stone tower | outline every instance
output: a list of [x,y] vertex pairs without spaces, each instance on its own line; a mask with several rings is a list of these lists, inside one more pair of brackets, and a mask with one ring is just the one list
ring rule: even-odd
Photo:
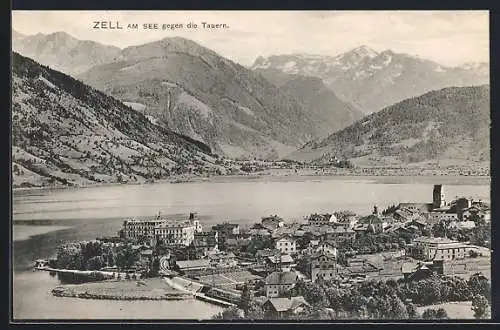
[[442,185],[438,184],[440,185],[434,185],[433,194],[433,208],[440,208],[445,206],[445,197]]

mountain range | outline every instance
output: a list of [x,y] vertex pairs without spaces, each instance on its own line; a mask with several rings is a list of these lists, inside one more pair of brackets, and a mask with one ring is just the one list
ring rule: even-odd
[[481,163],[487,166],[490,158],[490,105],[489,101],[490,89],[488,85],[468,87],[451,87],[427,93],[423,95],[405,100],[366,117],[352,125],[331,135],[322,141],[309,143],[289,157],[292,159],[306,161],[315,160],[321,162],[330,162],[332,158],[349,159],[359,166],[397,166],[413,163],[449,164],[456,165]]
[[329,56],[302,54],[280,55],[257,58],[251,68],[258,71],[269,69],[286,73],[318,77],[344,101],[352,104],[366,113],[371,113],[405,99],[420,95],[432,90],[436,90],[446,87],[456,87],[489,84],[489,63],[469,63],[456,67],[450,67],[428,60],[402,53],[397,53],[390,50],[378,52],[366,46],[361,46],[336,56]]
[[143,115],[113,98],[85,85],[71,77],[35,62],[14,52],[12,59],[12,143],[13,187],[24,187],[54,185],[74,185],[79,186],[98,183],[121,182],[144,182],[149,180],[184,174],[226,173],[232,169],[213,155],[209,147],[188,137],[180,135],[153,123]]
[[12,31],[12,46],[13,50],[24,56],[31,58],[42,64],[47,65],[56,70],[63,72],[72,76],[81,73],[98,64],[112,62],[122,49],[117,47],[101,44],[93,41],[76,39],[67,33],[63,32],[57,32],[49,34],[45,34],[39,33],[35,35],[26,36],[14,30]]
[[[284,156],[312,139],[323,138],[334,131],[343,128],[362,117],[362,113],[348,103],[340,101],[320,80],[300,79],[281,88],[270,83],[259,74],[241,66],[192,41],[180,38],[169,38],[142,45],[119,49],[76,39],[62,32],[47,35],[19,36],[16,32],[13,39],[14,49],[26,56],[71,75],[104,92],[121,100],[133,108],[155,119],[160,124],[174,131],[205,143],[218,153],[231,157],[276,159]],[[315,100],[298,98],[294,94],[304,94],[306,90],[309,97]],[[78,53],[77,58],[71,54]]]
[[[147,129],[153,132],[152,141],[175,138],[175,145],[197,146],[205,155],[192,159],[208,159],[207,168],[215,167],[218,172],[227,170],[211,154],[223,155],[231,158],[292,159],[308,161],[327,161],[333,156],[353,159],[360,165],[387,164],[405,164],[447,158],[459,161],[486,161],[489,157],[489,104],[487,98],[489,87],[446,87],[488,84],[489,68],[486,63],[469,63],[459,67],[447,67],[431,61],[389,50],[381,52],[362,46],[337,56],[326,56],[298,54],[261,57],[248,69],[191,40],[175,37],[121,49],[75,38],[63,32],[26,36],[12,31],[13,49],[51,68],[40,66],[44,73],[37,78],[18,76],[14,85],[22,94],[17,94],[17,109],[26,107],[24,93],[49,107],[68,109],[67,95],[58,100],[54,91],[60,89],[70,94],[74,85],[99,99],[81,105],[91,108],[78,114],[82,123],[87,115],[92,123],[101,106],[112,99],[113,108],[125,112],[128,121],[137,116]],[[60,128],[60,118],[49,123],[39,122],[36,117],[30,120],[34,130],[47,130],[45,124]],[[127,171],[108,175],[104,181],[124,177]],[[30,147],[16,146],[19,150],[38,157]],[[192,164],[173,155],[171,161],[176,164]],[[68,86],[58,85],[46,75],[66,77],[57,81]],[[135,175],[138,180],[146,180],[157,173],[153,170],[153,174]],[[164,163],[159,171],[164,174],[171,170]],[[22,122],[18,126],[17,136],[22,138]],[[105,110],[100,120],[111,121]],[[45,85],[43,96],[37,89]],[[147,135],[142,135],[142,143],[146,143]],[[171,149],[167,148],[167,156],[170,160]],[[29,111],[35,111],[32,101]],[[83,131],[89,135],[92,127]],[[125,180],[135,180],[129,175]],[[76,80],[57,71],[73,76]]]
[[323,86],[318,93],[328,93],[329,97],[316,99],[316,109],[310,109],[307,102],[295,96],[294,87],[307,89],[316,94],[315,86],[322,81],[313,81],[314,86],[308,86],[310,79],[302,80],[282,88],[273,85],[259,74],[241,66],[190,40],[175,37],[123,49],[114,62],[93,67],[77,77],[86,83],[144,111],[170,129],[206,143],[217,152],[233,158],[244,157],[272,159],[280,158],[312,139],[323,137],[336,130],[345,127],[361,117],[363,113],[344,102],[317,104],[335,97],[334,92]]

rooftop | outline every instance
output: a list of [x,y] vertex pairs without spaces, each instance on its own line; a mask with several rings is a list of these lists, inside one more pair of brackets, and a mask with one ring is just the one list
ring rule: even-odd
[[310,306],[301,295],[297,297],[283,298],[269,298],[266,303],[268,303],[272,305],[274,309],[278,312],[283,312],[293,310],[303,305],[308,306]]
[[[286,254],[287,255],[281,255],[281,263],[293,263],[294,261],[294,260],[290,255]],[[269,261],[270,261],[273,263],[278,263],[278,257],[275,255],[271,255],[267,257]]]
[[435,237],[419,237],[414,239],[414,242],[423,243],[439,244],[443,244],[458,243],[458,241],[447,239],[449,238]]
[[272,273],[266,277],[266,284],[270,285],[268,284],[274,285],[276,284],[281,285],[294,284],[296,283],[298,279],[298,275],[294,272],[274,272]]
[[198,259],[194,260],[178,261],[176,263],[180,269],[196,268],[203,267],[209,267],[210,265],[210,261],[207,259]]

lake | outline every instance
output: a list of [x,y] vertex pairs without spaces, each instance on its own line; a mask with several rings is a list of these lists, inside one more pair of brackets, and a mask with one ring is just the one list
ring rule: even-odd
[[190,212],[197,212],[206,230],[217,222],[228,221],[243,224],[258,222],[262,216],[278,214],[287,221],[301,220],[313,212],[328,212],[349,209],[359,214],[369,214],[375,204],[381,209],[400,202],[432,202],[433,183],[444,184],[445,199],[449,200],[461,196],[490,201],[490,179],[483,177],[303,177],[271,178],[261,177],[253,179],[217,179],[210,182],[199,182],[176,184],[122,185],[75,189],[15,190],[13,197],[13,282],[14,286],[13,309],[15,319],[107,318],[112,319],[206,319],[223,309],[197,300],[180,301],[106,301],[53,297],[49,292],[58,284],[58,280],[45,272],[33,272],[30,268],[34,259],[51,257],[56,247],[61,241],[87,240],[106,235],[116,235],[124,219],[131,217],[153,216],[159,212],[174,217],[187,217]]

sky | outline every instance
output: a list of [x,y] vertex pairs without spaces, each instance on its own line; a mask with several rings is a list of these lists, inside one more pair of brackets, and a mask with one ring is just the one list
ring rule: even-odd
[[[469,62],[489,62],[489,16],[487,11],[12,11],[12,29],[26,35],[64,31],[78,39],[94,41],[123,48],[155,41],[166,37],[179,36],[193,40],[227,58],[246,66],[251,64],[259,56],[302,53],[334,56],[361,45],[365,45],[377,51],[390,49],[432,60],[444,65],[453,66]],[[93,21],[104,21],[119,22],[123,30],[93,29]],[[202,28],[201,22],[226,24],[228,28],[208,29]],[[162,24],[184,24],[183,28],[162,30]],[[157,30],[143,29],[141,24],[156,23],[160,26]],[[127,29],[128,24],[140,24],[140,29]],[[197,23],[197,28],[186,28],[189,22]]]

